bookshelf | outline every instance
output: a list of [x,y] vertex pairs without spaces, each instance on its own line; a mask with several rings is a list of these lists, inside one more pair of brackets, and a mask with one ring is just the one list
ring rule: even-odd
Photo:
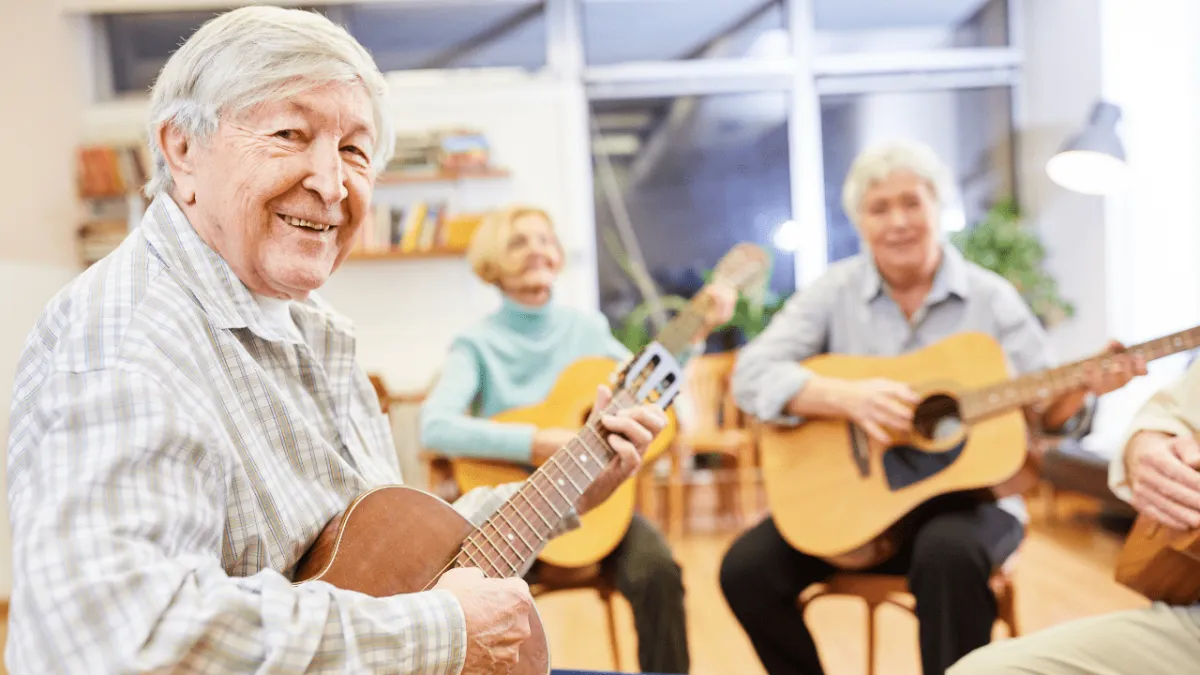
[[396,248],[389,249],[354,251],[348,256],[346,260],[365,261],[379,261],[434,260],[465,259],[465,251],[449,249],[406,252]]
[[506,178],[510,176],[509,170],[500,168],[490,168],[481,170],[443,170],[427,173],[395,171],[385,171],[379,174],[376,181],[377,184],[386,185],[459,182],[465,180],[496,180]]

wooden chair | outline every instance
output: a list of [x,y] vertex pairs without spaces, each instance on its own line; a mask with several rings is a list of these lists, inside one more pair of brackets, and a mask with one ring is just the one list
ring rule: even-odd
[[717,480],[719,510],[730,513],[738,525],[755,512],[757,503],[756,450],[755,435],[733,400],[730,384],[736,352],[701,355],[689,362],[684,387],[692,415],[685,429],[682,425],[673,449],[671,473],[669,483],[670,521],[674,532],[680,534],[687,529],[687,512],[689,503],[690,481],[685,479],[683,469],[690,456],[703,453],[719,454],[723,464],[732,463],[734,480]]
[[[900,575],[892,575],[849,572],[839,572],[824,583],[815,584],[804,591],[800,596],[798,602],[801,613],[817,598],[832,595],[856,596],[862,598],[867,606],[866,630],[867,650],[867,675],[875,675],[876,610],[880,605],[891,604],[901,608],[915,615],[915,599],[909,591],[906,578]],[[1005,626],[1010,637],[1016,637],[1020,635],[1015,608],[1015,590],[1013,580],[1016,558],[1015,553],[990,577],[989,584],[997,601],[997,621]]]
[[[425,489],[449,501],[453,501],[455,488],[451,490],[449,486],[454,483],[451,466],[448,459],[442,455],[421,449],[418,453],[418,458],[422,464],[427,478]],[[390,393],[380,375],[369,373],[368,377],[379,399],[381,411],[384,415],[389,415],[391,404],[414,404],[418,405],[424,401],[425,393],[400,395]]]
[[530,585],[531,595],[535,598],[555,592],[592,589],[596,591],[605,607],[608,633],[612,656],[612,667],[614,671],[621,671],[621,662],[616,621],[616,597],[619,593],[610,571],[597,564],[579,568],[562,568],[539,563],[536,581]]

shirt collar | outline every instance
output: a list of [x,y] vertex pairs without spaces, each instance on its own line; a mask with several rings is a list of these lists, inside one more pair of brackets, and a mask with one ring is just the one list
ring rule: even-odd
[[[214,326],[220,329],[248,329],[262,339],[275,342],[298,342],[296,337],[280,330],[269,321],[249,290],[224,259],[201,238],[178,205],[167,194],[160,194],[153,200],[142,219],[141,227],[148,242],[162,259],[172,275],[193,295]],[[293,311],[299,312],[301,329],[315,320],[321,321],[325,328],[344,333],[353,332],[349,321],[333,312],[313,293],[307,301],[291,303]]]
[[[952,294],[966,300],[969,294],[969,286],[967,264],[965,259],[955,246],[943,242],[941,246],[942,256],[926,301],[930,304],[942,301]],[[869,302],[877,297],[883,290],[883,279],[872,256],[867,252],[865,270],[863,277],[862,296],[864,301]]]

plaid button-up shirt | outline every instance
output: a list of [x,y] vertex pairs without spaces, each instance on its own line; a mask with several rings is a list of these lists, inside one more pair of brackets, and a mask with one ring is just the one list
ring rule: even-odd
[[[293,584],[293,568],[327,523],[358,494],[376,485],[402,482],[392,438],[368,379],[356,363],[352,326],[315,297],[290,305],[298,337],[275,328],[229,266],[201,240],[174,201],[160,196],[120,248],[77,278],[52,300],[25,344],[16,377],[9,442],[8,492],[15,558],[6,661],[12,673],[246,672],[273,673],[459,673],[467,649],[463,611],[453,595],[441,590],[378,599],[320,583]],[[468,493],[454,507],[478,526],[516,490],[516,484]],[[559,531],[579,525],[573,512]]]

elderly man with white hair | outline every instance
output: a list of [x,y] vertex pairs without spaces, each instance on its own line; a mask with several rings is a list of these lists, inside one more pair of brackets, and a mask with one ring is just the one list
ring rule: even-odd
[[[740,353],[732,382],[738,405],[764,421],[796,425],[811,416],[850,419],[875,439],[888,442],[888,431],[909,429],[917,395],[903,383],[884,380],[847,380],[815,374],[797,362],[822,353],[894,356],[929,345],[960,331],[981,331],[995,337],[1018,374],[1054,366],[1047,334],[1014,287],[1003,278],[968,261],[941,237],[939,215],[953,187],[947,170],[928,147],[914,142],[892,142],[866,151],[854,161],[844,185],[844,206],[864,242],[864,253],[833,264],[821,278],[792,297],[766,330]],[[905,575],[915,598],[924,675],[939,675],[960,657],[990,640],[997,607],[987,579],[1016,549],[1024,534],[1025,511],[1019,495],[987,503],[961,494],[932,500],[917,510],[914,531],[899,551],[872,572]],[[750,638],[768,674],[822,673],[818,652],[797,605],[797,596],[808,586],[828,578],[836,569],[827,561],[792,549],[770,517],[741,535],[724,557],[719,579],[725,598]],[[1029,414],[1045,430],[1058,430],[1083,409],[1087,390],[1097,395],[1115,389],[1145,370],[1145,363],[1122,354],[1117,370],[1104,374],[1093,373],[1086,387]],[[796,448],[795,452],[817,452],[821,448]]]
[[[478,569],[451,569],[429,591],[377,598],[315,582],[293,584],[294,567],[328,522],[367,488],[401,481],[390,432],[365,374],[356,363],[353,327],[313,294],[349,254],[352,240],[369,217],[375,172],[388,161],[394,140],[385,81],[369,56],[345,31],[315,13],[259,7],[231,11],[205,24],[170,58],[153,89],[149,133],[154,162],[150,207],[141,224],[116,251],[78,277],[49,303],[25,345],[16,379],[9,444],[9,499],[14,551],[14,576],[6,661],[12,673],[271,672],[458,674],[508,672],[530,631],[528,586],[520,579],[485,579]],[[636,469],[639,455],[666,423],[661,411],[640,406],[604,420],[617,459],[600,475],[557,531],[566,531]],[[479,525],[520,485],[473,491],[453,506]]]

